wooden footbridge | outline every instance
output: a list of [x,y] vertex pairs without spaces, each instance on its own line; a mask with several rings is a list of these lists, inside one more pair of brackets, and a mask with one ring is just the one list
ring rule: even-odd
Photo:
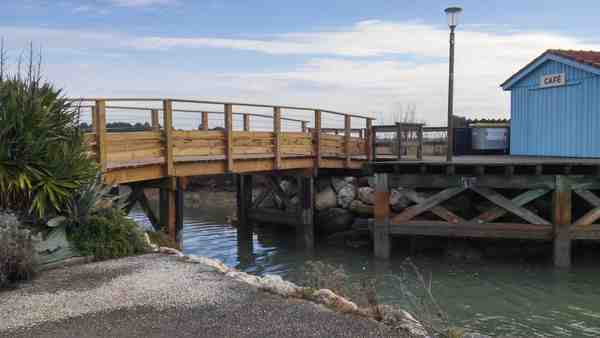
[[[572,240],[600,240],[600,159],[586,159],[497,156],[460,156],[448,163],[437,155],[442,143],[439,137],[432,138],[434,146],[427,148],[424,133],[446,133],[445,128],[427,128],[420,124],[398,124],[394,126],[373,126],[372,118],[314,108],[192,100],[122,98],[118,99],[77,99],[82,109],[91,109],[92,128],[87,135],[91,155],[98,161],[107,182],[130,185],[133,189],[132,202],[138,201],[154,224],[164,226],[174,237],[183,224],[183,193],[186,176],[238,173],[238,234],[242,249],[251,251],[252,221],[276,220],[297,227],[299,243],[309,248],[314,246],[314,178],[318,175],[374,175],[376,183],[375,218],[373,229],[374,253],[381,258],[390,257],[391,236],[428,236],[541,240],[554,242],[554,261],[557,266],[570,266]],[[146,116],[150,122],[144,131],[122,131],[107,129],[111,112],[118,116],[124,111],[135,111]],[[253,178],[257,175],[266,175],[272,187],[270,194],[275,194],[284,206],[278,210],[260,208],[266,192],[253,197]],[[296,176],[299,202],[294,204],[291,197],[280,189],[280,175]],[[154,215],[143,192],[146,187],[160,188],[160,210],[158,218]],[[390,194],[392,190],[413,204],[395,214],[390,208]],[[193,114],[195,122],[180,123],[177,118],[184,114]],[[384,139],[374,136],[383,132],[392,132],[395,137]],[[265,124],[253,124],[257,119],[268,121],[266,131]],[[217,119],[224,124],[210,128]],[[388,151],[391,143],[396,153]]]

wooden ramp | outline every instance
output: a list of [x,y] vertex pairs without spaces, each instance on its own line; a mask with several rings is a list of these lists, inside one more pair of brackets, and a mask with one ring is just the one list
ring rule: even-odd
[[[313,108],[190,100],[129,98],[102,99],[73,99],[83,109],[90,109],[92,116],[92,127],[87,136],[90,147],[90,155],[95,157],[101,167],[106,181],[113,184],[131,183],[165,178],[230,173],[246,173],[301,169],[359,169],[365,161],[372,159],[372,118]],[[118,131],[107,129],[107,121],[123,120],[123,113],[133,111],[152,121],[143,131]],[[179,114],[193,114],[200,121],[199,126],[190,124],[180,129],[175,125]],[[222,127],[208,128],[215,117],[224,122]],[[332,122],[344,128],[322,128],[324,122]],[[261,128],[253,128],[252,120],[262,119]],[[301,115],[310,118],[302,119],[282,116],[287,112],[294,116]],[[270,121],[270,130],[265,131],[265,119]],[[254,113],[250,110],[267,110],[267,114]],[[242,125],[236,128],[234,124],[236,119]],[[116,104],[127,102],[125,106]],[[215,106],[222,108],[214,110]]]

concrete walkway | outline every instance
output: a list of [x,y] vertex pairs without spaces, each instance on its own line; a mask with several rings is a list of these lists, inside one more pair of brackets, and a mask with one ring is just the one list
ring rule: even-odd
[[183,262],[173,257],[156,254],[70,267],[43,273],[30,284],[13,291],[0,292],[0,337],[283,337],[386,337],[397,336],[397,332],[371,320],[337,313],[310,302],[292,299],[287,299],[260,291],[246,284],[232,280],[203,265]]

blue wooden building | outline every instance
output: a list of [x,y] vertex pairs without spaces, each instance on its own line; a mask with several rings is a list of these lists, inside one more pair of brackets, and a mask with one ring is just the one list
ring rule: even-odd
[[505,90],[511,91],[511,127],[510,140],[511,154],[516,155],[580,157],[600,157],[600,52],[563,50],[548,50],[505,81],[501,86]]

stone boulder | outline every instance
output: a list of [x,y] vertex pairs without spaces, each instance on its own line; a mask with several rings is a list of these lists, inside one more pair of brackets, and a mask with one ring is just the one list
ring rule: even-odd
[[408,312],[395,306],[387,305],[378,305],[377,310],[382,322],[390,326],[404,330],[408,333],[410,337],[427,337],[429,336],[425,327]]
[[366,204],[360,200],[353,200],[350,204],[348,208],[348,210],[349,210],[358,215],[363,216],[372,216],[374,212],[374,207],[371,205]]
[[392,189],[390,193],[390,198],[389,200],[391,209],[396,212],[400,212],[412,204],[411,200],[410,200],[401,194],[399,190],[395,189]]
[[357,189],[357,199],[364,203],[364,204],[373,205],[375,204],[375,191],[373,188],[366,186],[368,187],[361,187]]
[[350,230],[354,221],[354,215],[350,211],[340,208],[328,208],[330,209],[323,210],[317,213],[317,221],[316,230],[320,233],[327,235],[339,232]]
[[317,211],[319,211],[331,208],[335,208],[337,205],[337,198],[336,194],[332,188],[330,187],[318,193],[315,196],[315,207]]
[[349,184],[341,188],[338,192],[337,199],[337,203],[340,207],[344,208],[348,208],[353,200],[356,198],[356,187],[353,185]]
[[342,178],[334,177],[332,177],[331,180],[331,184],[333,188],[336,193],[339,193],[340,190],[350,184],[347,181]]

